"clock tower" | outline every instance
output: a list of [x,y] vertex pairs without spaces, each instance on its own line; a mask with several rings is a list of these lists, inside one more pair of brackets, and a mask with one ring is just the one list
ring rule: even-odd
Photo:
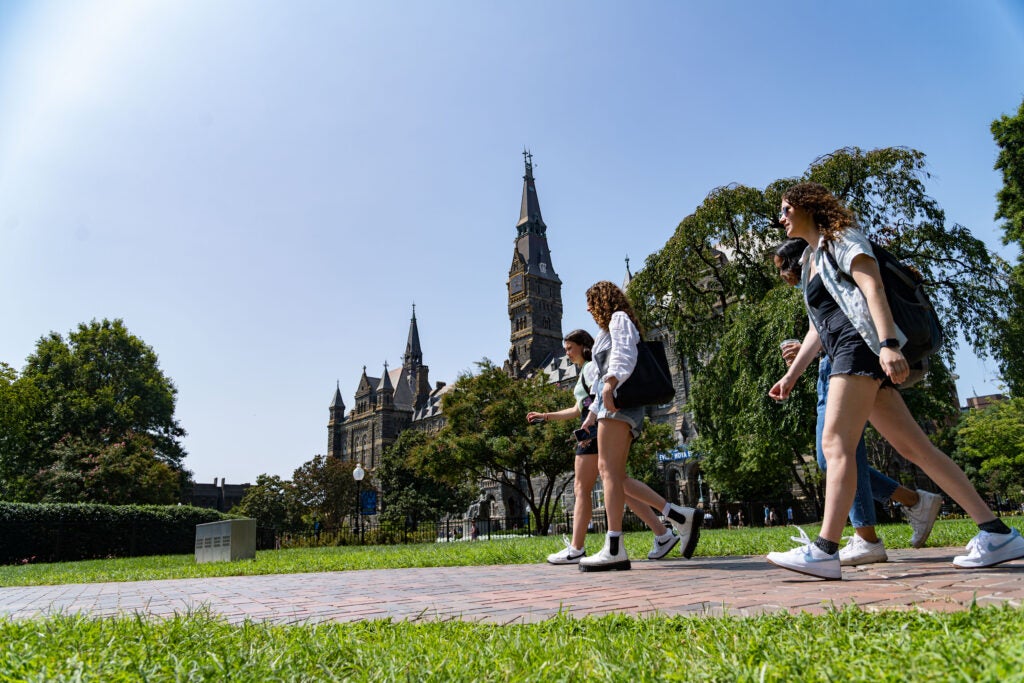
[[533,175],[532,155],[524,149],[525,172],[520,216],[517,225],[517,234],[508,283],[508,308],[511,326],[511,345],[507,367],[513,376],[526,376],[539,369],[549,358],[564,354],[561,327],[562,313],[561,282],[553,267],[546,237],[546,225],[542,218]]

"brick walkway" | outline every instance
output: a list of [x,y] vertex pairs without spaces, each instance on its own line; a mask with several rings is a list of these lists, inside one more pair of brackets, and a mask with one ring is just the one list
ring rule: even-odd
[[26,618],[51,613],[85,613],[95,616],[141,613],[163,617],[204,607],[234,623],[248,619],[281,623],[303,623],[388,618],[403,620],[438,620],[459,619],[500,624],[537,622],[563,612],[579,617],[615,613],[639,615],[750,615],[788,610],[820,613],[831,605],[857,604],[866,609],[923,609],[937,611],[963,610],[975,600],[979,605],[1006,604],[1020,607],[1024,602],[1024,560],[985,570],[964,571],[953,568],[950,561],[960,548],[929,548],[922,550],[891,550],[889,563],[844,569],[844,581],[821,581],[772,567],[760,556],[635,561],[630,572],[582,573],[575,568],[547,564],[354,571],[302,574],[0,588],[0,617]]

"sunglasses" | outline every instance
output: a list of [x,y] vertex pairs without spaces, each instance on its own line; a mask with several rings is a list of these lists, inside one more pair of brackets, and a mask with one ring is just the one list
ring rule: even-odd
[[784,218],[789,216],[792,211],[792,207],[786,206],[781,208],[778,217],[780,220]]

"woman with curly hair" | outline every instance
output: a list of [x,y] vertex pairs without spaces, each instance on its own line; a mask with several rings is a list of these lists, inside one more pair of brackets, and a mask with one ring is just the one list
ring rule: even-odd
[[[625,294],[611,282],[601,281],[589,288],[586,294],[588,310],[601,330],[595,342],[592,352],[595,358],[603,351],[609,351],[605,365],[598,369],[596,397],[583,427],[597,424],[598,466],[603,483],[608,530],[603,548],[597,554],[582,558],[579,563],[581,571],[625,570],[631,567],[622,539],[622,519],[627,496],[647,500],[633,488],[635,480],[629,480],[626,474],[626,462],[632,441],[639,435],[643,425],[644,411],[642,407],[621,409],[614,403],[617,386],[629,380],[637,361],[637,346],[640,340],[639,322]],[[676,526],[685,557],[691,557],[698,541],[701,519],[694,509],[674,505],[665,501],[661,511]]]
[[[785,400],[814,356],[823,347],[832,364],[821,442],[822,451],[827,462],[825,508],[821,531],[813,543],[801,529],[800,546],[787,552],[769,552],[768,561],[783,568],[824,579],[841,579],[839,542],[856,489],[856,447],[867,421],[905,458],[916,464],[978,523],[979,532],[967,546],[968,555],[954,557],[953,564],[959,568],[985,567],[1024,557],[1024,538],[993,514],[962,471],[947,455],[937,450],[914,419],[895,387],[908,378],[910,366],[900,349],[907,339],[893,320],[872,248],[866,236],[855,224],[853,213],[821,184],[806,182],[795,185],[783,194],[779,219],[789,238],[800,237],[808,242],[801,279],[806,307],[812,324],[788,372],[768,391],[771,399]],[[841,274],[851,275],[852,283]]]
[[[553,565],[578,564],[586,554],[584,547],[588,528],[592,515],[591,493],[598,474],[598,452],[597,429],[596,424],[588,428],[588,437],[577,444],[574,465],[574,502],[572,539],[565,539],[565,548],[548,556],[547,561]],[[578,329],[564,336],[563,345],[569,360],[580,368],[578,380],[574,390],[575,403],[572,407],[554,412],[530,412],[525,416],[529,422],[558,421],[582,418],[585,422],[590,412],[599,369],[592,359],[593,338],[586,330]],[[636,480],[628,479],[625,485],[627,502],[637,516],[641,518],[654,533],[653,548],[648,554],[649,559],[663,559],[680,541],[680,537],[659,521],[652,508],[661,510],[667,502],[646,485]]]

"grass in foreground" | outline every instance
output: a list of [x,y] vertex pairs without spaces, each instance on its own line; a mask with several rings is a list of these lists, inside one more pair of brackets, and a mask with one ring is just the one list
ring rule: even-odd
[[[393,568],[519,564],[543,562],[546,555],[563,547],[559,536],[484,541],[386,546],[326,547],[259,552],[253,561],[196,564],[193,555],[161,556],[0,567],[0,586],[35,585],[292,573]],[[790,537],[796,530],[788,527],[731,529],[711,529],[703,531],[695,556],[759,555],[792,547]],[[976,532],[976,526],[969,520],[946,520],[937,522],[928,545],[956,547],[950,555],[957,554]],[[879,532],[890,549],[908,547],[910,532],[908,524],[879,526]],[[644,558],[650,548],[651,534],[636,532],[626,536],[627,549],[632,557]],[[587,541],[588,552],[596,552],[603,542],[603,535],[591,534]],[[1024,530],[1024,520],[1020,517],[1005,518],[1008,524]],[[819,529],[817,525],[806,525],[805,529],[812,539]]]
[[868,613],[853,607],[821,615],[777,615],[746,618],[657,617],[641,618],[618,616],[579,619],[561,616],[539,624],[496,626],[460,622],[422,623],[376,621],[347,624],[279,626],[248,622],[236,627],[202,613],[161,621],[128,618],[97,620],[64,616],[16,622],[0,620],[0,681],[52,680],[101,681],[191,681],[214,680],[277,681],[419,681],[639,681],[662,680],[693,681],[1024,681],[1024,610],[990,607],[946,614],[903,612]]

